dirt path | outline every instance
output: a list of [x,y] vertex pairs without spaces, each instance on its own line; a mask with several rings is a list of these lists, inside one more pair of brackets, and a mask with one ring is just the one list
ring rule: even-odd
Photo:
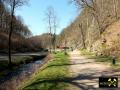
[[74,51],[70,53],[71,58],[70,56],[71,62],[70,71],[72,75],[73,78],[74,76],[74,80],[70,82],[73,82],[74,84],[71,88],[71,90],[120,90],[120,88],[118,89],[119,88],[115,89],[104,89],[98,88],[99,86],[99,77],[102,76],[115,76],[120,77],[120,70],[111,69],[109,65],[106,65],[102,63],[96,62],[94,61],[96,60],[90,59],[85,58],[87,57],[82,56],[78,53],[81,53],[78,51]]

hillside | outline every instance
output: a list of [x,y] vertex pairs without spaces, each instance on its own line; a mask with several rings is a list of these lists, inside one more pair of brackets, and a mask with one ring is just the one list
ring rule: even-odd
[[[11,42],[11,46],[12,52],[22,52],[35,51],[37,50],[38,52],[40,48],[43,48],[41,47],[39,46],[41,45],[35,45],[33,41],[31,39],[32,33],[29,28],[23,21],[22,17],[20,16],[16,16],[14,13],[13,18],[11,18],[11,14],[9,5],[6,1],[8,0],[0,0],[0,54],[6,53],[6,54],[8,53],[8,49],[10,45],[9,41]],[[11,31],[11,36],[10,34]],[[11,28],[12,26],[12,30]]]
[[[102,55],[100,54],[107,55],[114,55],[117,57],[119,57],[119,45],[120,29],[119,31],[120,25],[120,19],[119,21],[120,15],[120,10],[119,12],[120,6],[120,1],[118,0],[94,0],[94,6],[90,5],[92,4],[88,2],[89,5],[97,11],[93,11],[90,7],[86,6],[83,6],[80,13],[74,21],[65,28],[62,31],[57,37],[56,42],[56,46],[60,46],[65,44],[65,42],[68,47],[73,47],[73,49],[86,49],[95,53],[98,55]],[[42,46],[48,48],[50,47],[50,39],[49,35],[45,34],[41,35],[36,37],[41,43]],[[77,4],[78,4],[78,2],[74,2]],[[79,1],[82,1],[81,0],[77,0]],[[83,4],[81,2],[79,3]],[[80,5],[77,6],[80,7]],[[89,0],[85,0],[87,1]]]
[[[101,52],[102,50],[103,54],[108,55],[116,56],[116,57],[120,58],[119,54],[120,56],[120,46],[119,48],[120,44],[120,20],[118,20],[118,21],[113,23],[113,24],[106,28],[105,32],[102,34],[102,38],[96,41],[93,46],[93,50],[95,53],[95,49],[99,51],[98,52],[100,51]],[[106,41],[103,43],[99,43],[102,41]]]
[[[92,51],[99,55],[103,54],[106,55],[114,55],[118,57],[119,55],[119,43],[120,29],[119,31],[120,25],[120,19],[119,21],[120,15],[120,10],[119,12],[120,6],[120,0],[94,0],[94,2],[91,1],[93,0],[82,0],[83,1],[82,3],[81,0],[78,0],[74,0],[76,6],[76,3],[78,8],[78,9],[82,9],[79,11],[81,11],[77,18],[61,32],[60,36],[61,40],[61,43],[63,43],[65,39],[67,41],[67,45],[76,49],[86,49],[90,51]],[[85,3],[84,3],[85,1],[87,2]],[[62,37],[64,36],[65,38]]]

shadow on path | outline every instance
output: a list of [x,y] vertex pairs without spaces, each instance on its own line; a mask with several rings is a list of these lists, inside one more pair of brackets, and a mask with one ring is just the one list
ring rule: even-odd
[[89,86],[87,86],[83,83],[77,83],[73,81],[78,80],[83,80],[88,79],[89,80],[97,78],[98,77],[92,77],[93,74],[87,75],[82,75],[82,74],[75,77],[59,77],[55,79],[52,79],[52,80],[48,78],[40,78],[37,80],[35,80],[37,81],[33,83],[26,87],[26,88],[32,86],[40,85],[40,84],[48,82],[46,83],[68,83],[77,87],[83,90],[87,90],[88,88],[88,87],[93,89],[93,87]]
[[[119,74],[113,74],[112,72],[116,71],[116,72],[119,70],[107,71],[101,71],[103,72],[99,71],[96,70],[96,71],[89,73],[84,74],[80,74],[76,76],[70,77],[58,77],[54,79],[46,78],[40,78],[38,79],[34,82],[26,87],[25,88],[29,87],[33,86],[31,87],[45,83],[54,83],[54,87],[55,86],[59,83],[66,83],[73,86],[77,87],[79,89],[74,89],[75,90],[120,90],[120,88],[118,89],[109,89],[111,88],[107,89],[104,89],[98,88],[99,81],[98,83],[99,76],[103,76],[107,75],[112,76],[119,76]],[[48,66],[47,68],[55,66],[61,66],[59,65],[50,65],[52,66]],[[75,65],[73,64],[64,64],[67,65]],[[79,63],[82,64],[86,64],[84,63]],[[91,62],[87,62],[85,63],[89,63]],[[109,74],[112,73],[112,75]],[[70,89],[70,90],[74,90],[72,89]],[[96,86],[97,84],[97,88]]]
[[103,67],[107,68],[105,67],[107,66],[99,64],[90,59],[85,58],[79,55],[79,52],[78,52],[74,54],[74,51],[71,55],[71,64],[63,64],[65,65],[58,64],[50,65],[43,69],[44,70],[51,67],[62,66],[66,66],[70,67],[70,72],[73,73],[73,76],[69,77],[59,76],[53,79],[47,78],[40,78],[38,79],[34,82],[26,87],[24,88],[29,88],[35,86],[40,85],[44,83],[52,83],[55,85],[50,87],[52,88],[48,89],[49,90],[53,90],[55,89],[51,89],[59,83],[65,83],[70,85],[70,89],[67,90],[120,90],[120,88],[110,88],[106,89],[108,88],[102,89],[104,88],[99,88],[99,77],[104,76],[114,76],[118,77],[120,76],[120,72],[119,72],[120,70],[115,69],[113,70],[106,68],[108,69],[104,69]]

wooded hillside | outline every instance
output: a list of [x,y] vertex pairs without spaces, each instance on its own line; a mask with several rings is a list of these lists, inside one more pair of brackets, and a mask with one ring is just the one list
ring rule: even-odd
[[[106,47],[109,47],[106,44],[107,40],[112,39],[108,37],[111,36],[116,32],[118,35],[117,37],[114,36],[115,39],[114,39],[112,44],[111,46],[113,49],[114,46],[114,50],[115,52],[117,49],[117,48],[115,49],[115,47],[119,46],[119,44],[117,44],[115,40],[119,40],[118,39],[119,37],[119,28],[116,27],[119,25],[115,26],[114,22],[117,22],[115,23],[119,24],[120,12],[120,0],[73,0],[73,4],[74,2],[78,9],[82,9],[82,10],[79,16],[67,27],[61,32],[60,36],[62,41],[66,39],[68,46],[71,46],[75,48],[85,48],[98,54],[101,53],[107,54],[111,55],[113,53],[109,51],[113,51],[111,48],[111,50],[106,50],[105,46]],[[111,31],[110,30],[110,34],[108,35],[105,34],[105,37],[104,34],[105,32],[109,32],[109,28]],[[67,37],[64,39],[61,38],[65,38],[63,36]],[[113,26],[114,28],[112,28]],[[114,29],[112,30],[111,29]]]
[[[34,43],[31,39],[29,39],[32,34],[27,25],[24,24],[22,17],[18,16],[15,16],[14,14],[13,19],[13,23],[12,28],[13,26],[11,41],[12,45],[11,46],[13,52],[27,52],[33,50],[33,51],[37,50],[37,47],[41,48],[39,46],[39,44],[36,48],[36,44],[35,46]],[[9,4],[6,4],[4,0],[0,0],[0,52],[3,53],[8,53],[9,41],[8,42],[9,38],[10,29],[11,25],[10,27],[11,21],[11,14],[10,9],[8,5]]]

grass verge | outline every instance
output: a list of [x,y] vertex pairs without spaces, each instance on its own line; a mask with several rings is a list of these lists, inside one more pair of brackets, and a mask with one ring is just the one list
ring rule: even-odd
[[85,50],[81,50],[81,55],[85,55],[85,56],[89,58],[87,59],[95,59],[97,63],[98,62],[102,62],[106,64],[110,64],[113,68],[120,68],[120,60],[118,59],[116,59],[116,64],[114,66],[112,63],[112,57],[111,56],[107,56],[101,55],[103,56],[97,56],[93,53],[88,51],[89,50],[83,49]]
[[66,90],[64,89],[68,87],[68,84],[63,82],[60,82],[60,81],[69,76],[69,70],[67,65],[70,63],[68,57],[68,55],[63,54],[65,53],[60,52],[55,54],[54,55],[54,59],[47,63],[41,71],[40,71],[35,75],[33,75],[31,79],[25,83],[21,90]]
[[83,49],[81,50],[80,51],[81,55],[90,56],[94,56],[94,53],[87,51],[89,50]]

